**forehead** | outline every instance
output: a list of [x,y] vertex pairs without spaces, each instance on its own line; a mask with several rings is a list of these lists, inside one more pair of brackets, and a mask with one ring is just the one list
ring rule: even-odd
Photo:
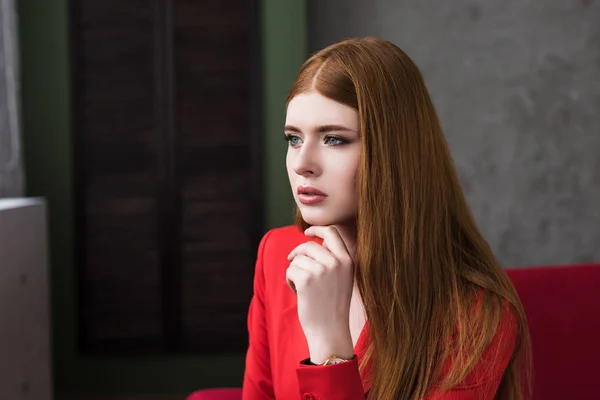
[[358,130],[358,113],[352,108],[327,98],[317,92],[301,93],[296,96],[289,102],[286,115],[286,124],[302,127],[307,127],[323,125],[343,125],[349,129]]

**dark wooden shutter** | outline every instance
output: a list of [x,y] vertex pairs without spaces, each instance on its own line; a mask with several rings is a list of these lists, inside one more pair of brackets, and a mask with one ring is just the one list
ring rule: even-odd
[[260,99],[257,1],[235,0],[217,1],[175,0],[71,0],[73,119],[73,149],[75,162],[76,230],[80,335],[84,351],[147,352],[184,351],[218,352],[244,350],[247,344],[246,315],[252,291],[252,278],[257,245],[262,233],[262,193],[260,159]]

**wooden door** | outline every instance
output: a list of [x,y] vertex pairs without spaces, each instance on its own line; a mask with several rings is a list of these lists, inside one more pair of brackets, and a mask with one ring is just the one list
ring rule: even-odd
[[193,0],[71,0],[73,119],[73,149],[75,162],[76,230],[80,336],[83,350],[91,352],[170,352],[179,351],[224,352],[244,350],[247,344],[246,315],[252,291],[252,278],[257,245],[263,230],[261,167],[258,1],[236,0],[201,1]]

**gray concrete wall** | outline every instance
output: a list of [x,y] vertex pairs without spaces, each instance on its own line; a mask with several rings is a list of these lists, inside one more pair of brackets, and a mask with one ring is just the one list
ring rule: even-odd
[[347,37],[373,35],[390,40],[406,51],[421,69],[445,129],[464,189],[480,227],[502,263],[508,267],[549,264],[600,262],[600,1],[586,0],[570,2],[560,0],[532,1],[452,1],[334,0],[326,1],[310,0],[309,5],[309,44],[311,52]]

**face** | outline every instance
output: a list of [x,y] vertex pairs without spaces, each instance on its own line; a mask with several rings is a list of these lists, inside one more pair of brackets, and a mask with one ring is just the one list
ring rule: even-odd
[[286,165],[293,195],[304,220],[309,224],[318,226],[353,224],[357,214],[357,200],[356,179],[361,147],[358,131],[359,124],[357,111],[327,98],[316,92],[310,92],[297,95],[288,104],[285,127],[285,134],[288,145]]

